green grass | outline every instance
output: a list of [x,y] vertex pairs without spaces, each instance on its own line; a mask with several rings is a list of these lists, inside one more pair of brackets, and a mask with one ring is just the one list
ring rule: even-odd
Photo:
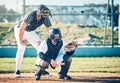
[[[110,73],[120,73],[120,57],[73,57],[72,60],[73,58],[72,64],[69,71],[69,72],[73,73],[71,72],[95,72]],[[15,69],[15,58],[0,58],[0,64],[1,62],[0,69],[0,73],[14,73]],[[21,67],[21,72],[28,73],[34,73],[34,72],[36,68],[35,64],[36,60],[36,57],[25,57],[23,60]],[[47,69],[48,71],[53,72],[59,72],[60,68],[61,67],[56,68],[55,70],[49,69]]]
[[[82,38],[86,38],[86,34],[90,33],[91,34],[94,36],[93,40],[95,41],[95,44],[103,44],[104,36],[104,28],[106,27],[96,27],[98,28],[90,27],[92,28],[88,27],[82,28],[77,24],[67,24],[61,23],[55,24],[57,23],[52,23],[52,27],[57,27],[61,29],[62,34],[62,38],[65,42],[69,42],[71,40],[78,40]],[[16,23],[1,23],[0,21],[0,44],[8,44],[6,45],[10,44],[11,41],[14,44],[16,44],[16,41],[14,35],[14,27]],[[40,28],[38,28],[35,30],[41,39],[42,40],[47,39],[45,38],[49,35],[48,34],[45,27],[44,26],[40,26]],[[106,44],[111,44],[111,29],[109,28],[107,29],[106,30]],[[114,44],[118,44],[118,31],[114,31]]]

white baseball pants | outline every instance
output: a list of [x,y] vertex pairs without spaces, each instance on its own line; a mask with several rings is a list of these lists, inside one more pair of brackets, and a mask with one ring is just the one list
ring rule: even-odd
[[[16,70],[20,70],[20,68],[22,61],[25,50],[26,45],[25,47],[25,45],[21,45],[19,41],[19,29],[21,29],[16,26],[14,29],[14,34],[17,42],[18,50],[17,48],[16,59]],[[36,51],[38,48],[38,42],[40,42],[41,41],[39,37],[34,31],[30,31],[30,32],[25,31],[23,36],[23,40],[27,40],[35,49],[36,47]],[[36,54],[37,54],[37,53],[36,52]]]

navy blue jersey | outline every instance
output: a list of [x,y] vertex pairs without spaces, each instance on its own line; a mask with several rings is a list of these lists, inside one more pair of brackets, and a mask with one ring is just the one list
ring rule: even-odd
[[[53,59],[55,60],[57,56],[60,56],[58,55],[60,51],[63,47],[62,48],[63,44],[63,41],[59,41],[57,44],[53,45],[51,41],[52,40],[48,38],[47,40],[42,42],[42,44],[39,49],[41,50],[39,53],[39,57],[48,62],[50,62],[52,58]],[[45,46],[45,44],[46,44],[46,45]],[[43,46],[43,47],[42,48],[42,46]],[[46,48],[46,46],[47,46],[47,47]],[[43,50],[43,51],[42,52],[42,50]],[[45,52],[45,53],[44,54],[44,52]]]
[[37,16],[35,9],[34,11],[32,11],[26,14],[24,18],[19,22],[18,26],[20,27],[21,22],[24,21],[27,25],[26,29],[24,30],[28,31],[32,31],[35,30],[35,29],[43,24],[47,27],[51,26],[51,23],[49,18],[42,18],[38,20],[37,19],[36,20]]

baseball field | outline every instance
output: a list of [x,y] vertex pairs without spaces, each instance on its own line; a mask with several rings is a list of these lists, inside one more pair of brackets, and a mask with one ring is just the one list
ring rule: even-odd
[[57,68],[53,70],[53,69],[50,68],[46,70],[49,71],[51,75],[49,76],[44,76],[44,74],[41,78],[41,80],[37,81],[34,78],[34,74],[36,67],[35,68],[36,57],[25,57],[23,60],[21,67],[21,77],[17,78],[16,78],[14,73],[15,69],[15,57],[11,58],[0,58],[0,64],[1,62],[0,69],[0,83],[64,83],[62,82],[69,83],[120,83],[120,57],[72,57],[73,60],[72,63],[71,67],[68,74],[72,77],[72,80],[64,80],[58,79],[58,73],[60,69],[60,67]]

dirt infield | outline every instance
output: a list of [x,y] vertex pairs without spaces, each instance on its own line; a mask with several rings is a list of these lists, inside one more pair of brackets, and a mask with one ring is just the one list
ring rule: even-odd
[[69,80],[62,80],[58,79],[58,75],[54,73],[50,76],[43,76],[42,75],[41,80],[37,81],[34,79],[34,73],[22,73],[21,76],[22,77],[16,78],[14,74],[13,73],[11,74],[0,74],[0,83],[64,83],[62,82],[69,83],[120,83],[120,74],[118,73],[69,73],[69,75],[71,75],[73,79],[68,81]]

